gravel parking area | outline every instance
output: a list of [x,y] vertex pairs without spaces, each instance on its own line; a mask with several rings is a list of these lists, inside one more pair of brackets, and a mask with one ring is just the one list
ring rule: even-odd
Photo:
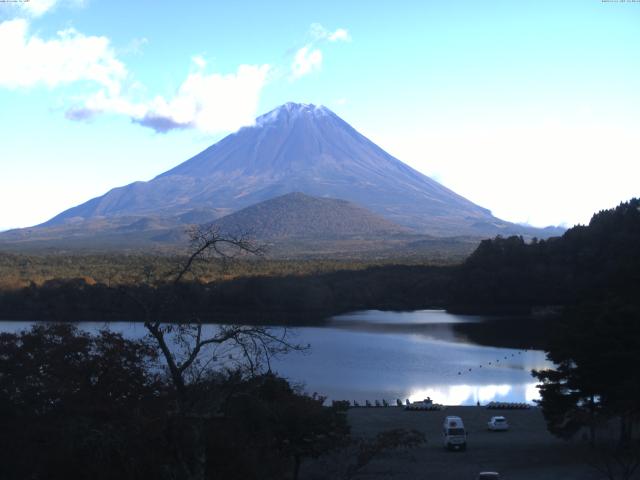
[[[442,411],[407,411],[398,407],[376,408],[354,408],[349,410],[348,417],[354,436],[372,436],[381,431],[396,428],[415,429],[425,433],[427,444],[409,451],[393,451],[385,453],[367,466],[358,478],[377,479],[475,479],[479,471],[498,471],[505,480],[589,480],[602,478],[593,467],[589,466],[587,450],[578,442],[571,443],[560,440],[548,433],[542,414],[537,408],[525,410],[498,410],[466,406],[462,407],[448,407]],[[446,415],[456,415],[462,418],[468,433],[467,451],[447,451],[443,446],[441,429],[443,420]],[[504,432],[495,432],[487,430],[487,423],[492,415],[505,415],[511,428]]]

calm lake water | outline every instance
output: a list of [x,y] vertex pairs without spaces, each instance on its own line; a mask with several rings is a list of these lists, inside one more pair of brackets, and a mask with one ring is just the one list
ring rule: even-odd
[[[434,402],[450,405],[470,405],[492,401],[531,402],[539,396],[531,370],[551,367],[543,351],[503,348],[477,345],[455,330],[455,324],[486,321],[488,317],[455,315],[437,309],[409,312],[361,311],[334,317],[326,327],[301,327],[290,329],[293,342],[312,345],[307,353],[292,353],[274,361],[273,369],[293,382],[302,384],[308,393],[317,392],[332,399],[347,399],[361,402],[385,399],[394,403],[396,398],[414,401],[430,397]],[[130,338],[142,337],[146,333],[142,324],[114,322],[108,325],[112,330],[122,332]],[[0,331],[16,331],[29,327],[25,322],[0,322]],[[87,322],[78,324],[80,328],[93,331],[105,327],[105,323]]]

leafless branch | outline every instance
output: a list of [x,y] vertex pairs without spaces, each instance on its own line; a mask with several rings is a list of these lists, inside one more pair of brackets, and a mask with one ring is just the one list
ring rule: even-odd
[[[165,284],[173,287],[164,297],[153,319],[151,309],[137,298],[132,297],[145,311],[145,326],[156,342],[166,361],[169,372],[177,391],[181,394],[185,394],[187,389],[186,378],[194,379],[201,378],[203,369],[210,368],[217,356],[212,355],[207,362],[201,362],[200,358],[206,347],[226,346],[230,360],[236,351],[251,374],[255,374],[264,363],[271,371],[271,358],[292,351],[301,351],[306,349],[289,341],[286,328],[279,333],[268,327],[236,325],[213,325],[206,332],[200,319],[195,316],[191,322],[178,321],[173,323],[163,323],[161,316],[167,309],[170,302],[175,301],[175,288],[189,275],[194,275],[194,267],[198,261],[213,259],[229,260],[241,255],[263,255],[264,248],[255,244],[245,235],[233,235],[223,234],[217,227],[212,226],[205,228],[196,228],[191,231],[191,252],[186,258],[167,278]],[[155,272],[145,271],[145,276],[150,284]],[[219,360],[219,364],[223,366],[226,360]],[[173,350],[170,343],[178,348]]]

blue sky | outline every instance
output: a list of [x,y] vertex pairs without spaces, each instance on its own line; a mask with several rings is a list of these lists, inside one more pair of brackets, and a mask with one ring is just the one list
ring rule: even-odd
[[23,3],[0,3],[0,132],[0,229],[33,225],[116,186],[149,179],[183,161],[259,115],[287,101],[324,104],[390,153],[504,219],[538,225],[587,223],[592,213],[640,194],[640,2],[588,0],[572,1],[351,1],[187,2],[72,0],[33,0]]

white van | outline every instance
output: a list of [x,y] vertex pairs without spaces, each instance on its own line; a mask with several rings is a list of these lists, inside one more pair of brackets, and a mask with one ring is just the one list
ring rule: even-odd
[[457,416],[447,416],[443,423],[443,438],[445,447],[451,450],[466,450],[466,441],[467,437],[463,422],[461,418]]

